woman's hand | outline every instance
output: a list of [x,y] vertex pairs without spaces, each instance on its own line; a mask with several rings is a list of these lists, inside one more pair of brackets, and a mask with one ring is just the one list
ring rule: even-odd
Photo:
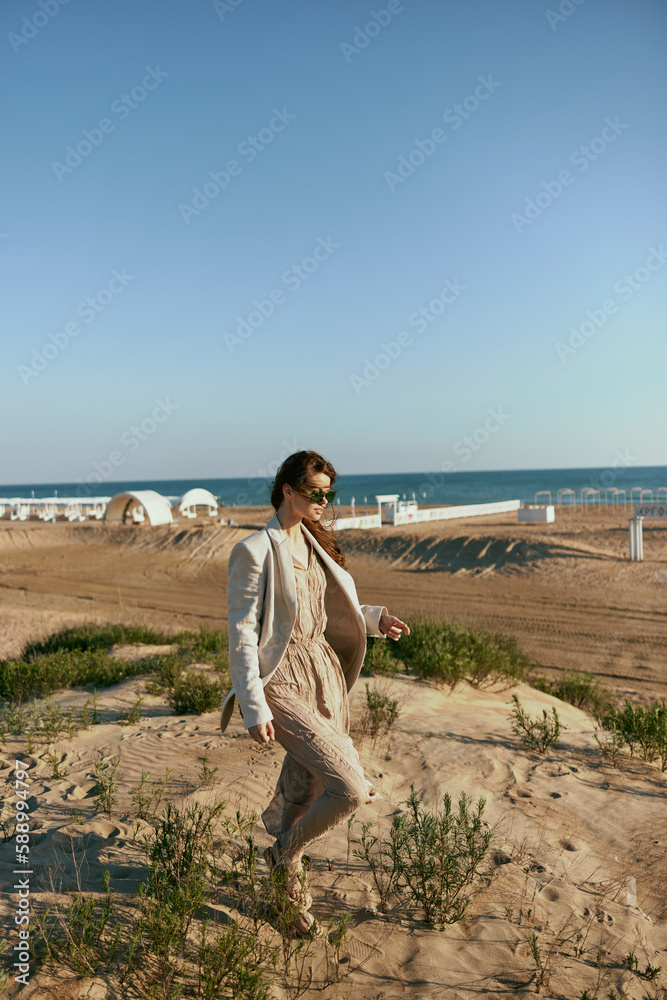
[[388,614],[382,615],[379,621],[379,630],[388,637],[394,640],[398,640],[403,632],[407,635],[411,634],[407,624],[403,622],[394,616]]
[[248,728],[247,732],[255,742],[262,744],[275,740],[275,731],[272,721],[267,721],[269,722],[259,724],[259,725]]

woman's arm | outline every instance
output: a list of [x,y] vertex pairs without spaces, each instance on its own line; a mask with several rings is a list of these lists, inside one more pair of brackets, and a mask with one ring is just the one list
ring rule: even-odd
[[244,728],[247,729],[272,720],[272,714],[265,699],[259,669],[258,649],[266,581],[266,567],[259,562],[251,550],[241,542],[235,545],[230,555],[228,574],[228,607],[229,663],[230,674],[236,697],[242,711]]
[[404,631],[409,636],[410,630],[406,623],[388,613],[386,607],[359,605],[366,623],[366,635],[380,637],[387,637],[397,640]]
[[366,634],[370,636],[381,637],[385,634],[379,628],[380,620],[382,616],[387,614],[387,608],[383,606],[378,606],[360,605],[360,609],[364,618],[366,625]]
[[380,619],[379,627],[383,635],[394,640],[398,640],[403,633],[410,636],[410,629],[408,625],[393,615],[385,614]]

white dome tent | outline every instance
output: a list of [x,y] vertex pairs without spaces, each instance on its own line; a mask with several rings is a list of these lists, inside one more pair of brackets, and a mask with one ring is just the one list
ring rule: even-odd
[[197,508],[202,507],[206,508],[210,517],[216,517],[218,510],[218,505],[216,497],[206,489],[200,488],[192,488],[185,493],[174,505],[180,516],[187,518],[197,518]]
[[108,522],[140,524],[147,520],[150,525],[160,525],[173,523],[172,507],[168,499],[154,490],[139,490],[122,492],[113,496],[107,505],[103,519]]

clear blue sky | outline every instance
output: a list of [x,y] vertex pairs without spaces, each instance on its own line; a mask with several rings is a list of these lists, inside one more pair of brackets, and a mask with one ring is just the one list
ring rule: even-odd
[[403,0],[379,1],[276,0],[96,0],[4,0],[0,12],[5,150],[0,221],[3,285],[2,482],[75,481],[116,452],[117,479],[246,476],[280,457],[286,442],[323,451],[342,473],[438,470],[465,434],[489,438],[459,470],[608,466],[618,450],[630,449],[638,465],[664,464],[667,258],[667,7],[662,0]]

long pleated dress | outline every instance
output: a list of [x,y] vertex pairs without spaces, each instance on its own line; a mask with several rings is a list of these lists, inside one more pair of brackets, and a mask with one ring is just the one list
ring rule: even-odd
[[325,605],[326,576],[318,554],[307,540],[309,555],[307,568],[293,556],[297,596],[296,622],[283,659],[263,691],[272,713],[277,740],[287,751],[273,797],[261,816],[266,830],[289,850],[300,849],[335,825],[358,804],[371,802],[379,798],[372,784],[365,778],[358,754],[349,735],[350,715],[345,677],[337,655],[324,636],[327,620]]

